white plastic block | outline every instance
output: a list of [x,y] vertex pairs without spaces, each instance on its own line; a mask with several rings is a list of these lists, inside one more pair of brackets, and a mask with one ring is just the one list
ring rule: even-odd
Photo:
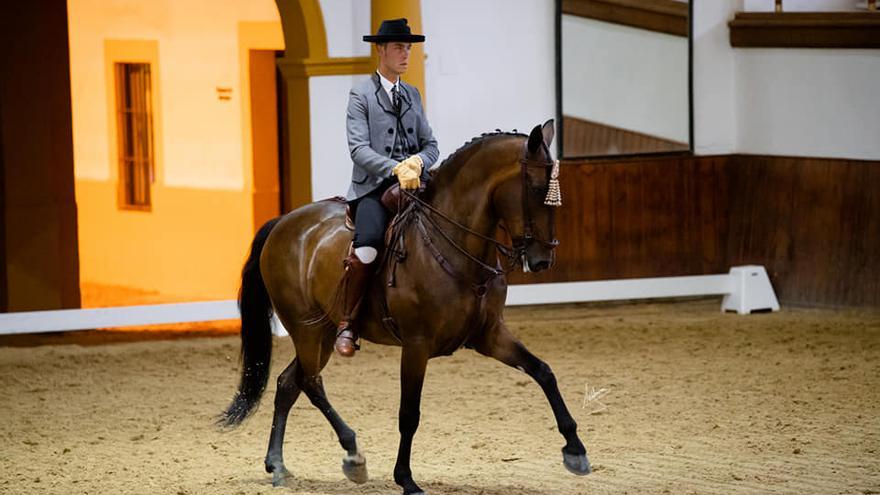
[[756,265],[731,267],[729,274],[730,280],[730,292],[724,296],[722,303],[722,311],[735,311],[740,314],[749,314],[754,311],[765,310],[776,311],[780,309],[776,296],[764,267]]

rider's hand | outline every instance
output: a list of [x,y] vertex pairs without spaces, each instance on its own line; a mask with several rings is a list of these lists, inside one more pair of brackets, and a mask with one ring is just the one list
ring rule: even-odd
[[408,158],[398,163],[394,168],[392,173],[397,176],[402,189],[418,189],[420,185],[420,178],[423,162],[419,155],[413,155]]

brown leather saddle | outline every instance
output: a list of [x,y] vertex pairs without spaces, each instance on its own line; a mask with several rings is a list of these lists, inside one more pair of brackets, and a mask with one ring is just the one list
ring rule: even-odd
[[[411,200],[409,196],[404,195],[400,192],[400,188],[399,184],[395,184],[387,189],[383,194],[381,198],[381,202],[390,213],[392,220],[389,225],[393,224],[393,219]],[[355,227],[354,220],[351,214],[350,204],[346,203],[345,214],[345,225],[348,230],[354,231]],[[423,191],[425,187],[424,181],[419,189],[419,193]]]
[[[393,287],[396,283],[396,265],[404,260],[406,254],[403,248],[403,240],[400,229],[394,230],[400,213],[406,211],[406,206],[413,201],[409,195],[402,194],[398,183],[386,189],[381,198],[381,202],[389,211],[392,217],[386,228],[385,237],[385,248],[379,262],[375,264],[377,272],[382,270],[384,266],[391,264],[387,277],[386,286]],[[398,342],[402,342],[399,329],[390,312],[387,301],[383,295],[381,299],[382,315],[382,322],[390,333]],[[350,231],[354,231],[355,227],[350,207],[345,198],[341,197],[334,197],[329,199],[331,200],[345,203],[345,226]],[[353,243],[349,243],[347,256],[353,255]],[[427,183],[423,181],[418,191],[419,193],[423,192]]]

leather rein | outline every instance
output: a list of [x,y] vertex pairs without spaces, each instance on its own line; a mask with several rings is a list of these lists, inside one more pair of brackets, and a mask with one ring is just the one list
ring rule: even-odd
[[[494,238],[484,235],[469,228],[407,190],[400,189],[411,201],[411,212],[419,211],[424,208],[434,215],[414,215],[415,221],[422,238],[434,257],[445,271],[454,278],[463,279],[468,278],[454,267],[436,247],[425,226],[425,222],[431,225],[438,234],[463,256],[478,266],[489,275],[486,279],[473,283],[473,287],[478,297],[485,295],[489,283],[497,277],[510,273],[520,263],[527,268],[525,257],[526,250],[531,243],[535,242],[552,249],[560,243],[554,238],[548,241],[535,235],[535,225],[528,198],[529,190],[527,171],[529,166],[541,167],[547,169],[553,166],[553,162],[529,158],[528,147],[524,144],[523,155],[519,160],[521,171],[522,197],[522,208],[524,224],[524,233],[520,236],[513,236],[507,228],[501,227],[511,238],[512,243],[508,245]],[[508,262],[508,268],[503,270],[499,263],[493,267],[471,253],[463,246],[455,241],[433,216],[435,215],[444,220],[457,229],[491,244]],[[542,145],[545,155],[549,157],[549,151],[543,142]],[[551,237],[553,235],[551,215]]]
[[[534,223],[528,201],[528,185],[527,166],[554,167],[552,162],[528,158],[528,149],[525,145],[523,155],[520,160],[523,201],[524,233],[518,237],[511,236],[512,244],[508,245],[474,230],[464,225],[420,198],[415,193],[401,189],[401,200],[404,194],[411,200],[393,221],[390,231],[390,237],[382,264],[389,263],[387,286],[392,287],[396,285],[396,265],[404,261],[407,255],[404,246],[404,235],[407,223],[414,222],[425,246],[443,270],[454,279],[469,282],[474,293],[477,308],[470,315],[465,326],[467,330],[460,341],[455,342],[441,353],[449,354],[469,341],[476,330],[484,323],[487,288],[495,279],[512,271],[520,260],[526,267],[525,252],[530,243],[537,242],[545,246],[554,247],[559,244],[557,240],[546,241],[534,235]],[[438,217],[459,230],[491,244],[509,263],[508,269],[503,269],[497,260],[495,266],[489,265],[453,239],[434,217]],[[458,252],[488,274],[485,278],[479,277],[476,281],[455,267],[438,248],[426,227],[426,223],[431,225],[436,232]],[[401,331],[393,316],[386,295],[381,300],[382,321],[387,330],[399,343],[403,342]],[[542,144],[545,154],[549,156],[546,145]]]

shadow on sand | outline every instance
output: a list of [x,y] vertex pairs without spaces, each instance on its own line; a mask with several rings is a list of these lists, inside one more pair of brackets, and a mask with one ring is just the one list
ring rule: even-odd
[[[313,480],[294,477],[288,480],[283,488],[278,492],[291,495],[302,494],[350,495],[397,494],[402,493],[402,489],[391,480],[372,480],[362,485],[355,485],[344,479],[337,481]],[[501,484],[490,486],[436,482],[423,482],[419,485],[429,495],[542,495],[546,492],[518,486]],[[262,487],[272,486],[270,479],[261,477],[244,480],[239,478],[235,483],[253,483]]]

